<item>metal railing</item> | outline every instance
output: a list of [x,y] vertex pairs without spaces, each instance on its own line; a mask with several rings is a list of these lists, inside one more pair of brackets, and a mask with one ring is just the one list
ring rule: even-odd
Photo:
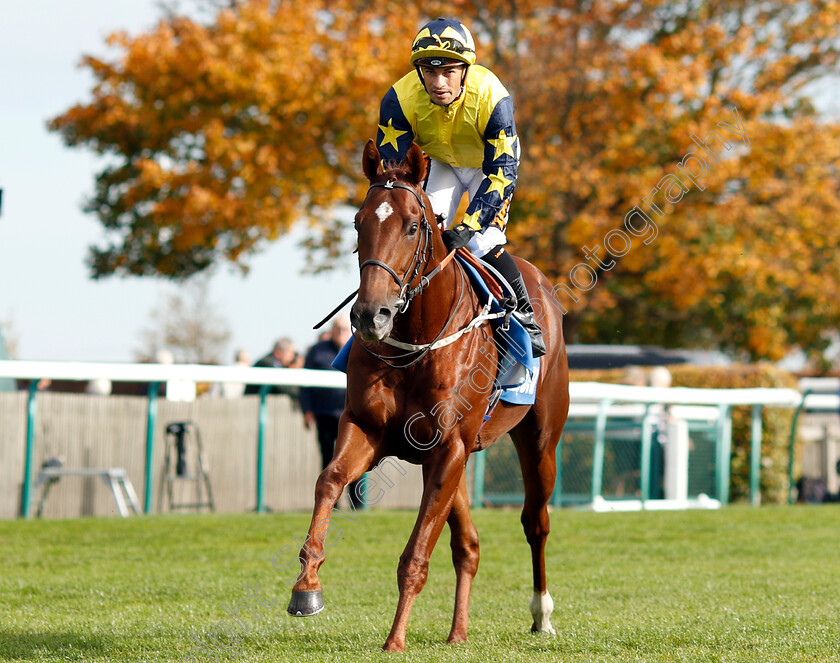
[[151,513],[154,477],[153,464],[158,392],[161,384],[170,381],[213,382],[238,382],[261,385],[257,444],[256,493],[256,512],[265,512],[264,485],[265,428],[267,420],[266,398],[271,386],[346,387],[346,376],[340,372],[303,369],[275,369],[196,365],[126,364],[63,362],[15,361],[0,361],[0,377],[30,380],[27,410],[26,443],[21,513],[26,519],[32,516],[34,448],[38,385],[39,380],[46,378],[59,380],[86,381],[101,379],[129,382],[148,382],[147,400],[146,439],[143,513]]
[[[589,416],[593,439],[590,495],[592,499],[602,494],[608,431],[613,423],[610,413],[617,407],[634,403],[641,408],[639,488],[642,504],[650,499],[650,454],[653,442],[654,426],[651,406],[656,405],[703,405],[716,407],[716,461],[715,494],[725,504],[729,483],[729,458],[731,450],[731,414],[733,405],[747,405],[752,407],[750,463],[750,502],[757,506],[760,502],[759,485],[761,462],[762,414],[764,407],[796,408],[795,417],[804,406],[818,403],[808,391],[805,395],[796,390],[776,388],[725,389],[656,388],[584,382],[570,384],[571,400],[575,407],[590,408]],[[0,361],[0,378],[31,380],[27,404],[26,443],[22,506],[23,517],[31,517],[35,422],[37,417],[37,381],[43,378],[84,381],[100,379],[148,383],[147,401],[144,491],[144,513],[150,513],[152,506],[154,435],[157,412],[158,387],[163,383],[172,380],[200,382],[238,382],[261,385],[256,446],[256,511],[265,512],[264,477],[265,432],[267,415],[265,399],[271,386],[345,387],[347,377],[341,372],[294,369],[247,368],[220,366],[14,361]],[[472,470],[476,481],[474,490],[480,504],[487,461],[481,452],[475,455]],[[562,490],[557,489],[553,501],[557,506],[563,502]],[[558,476],[558,486],[562,488],[562,443],[559,447],[561,472]],[[830,405],[837,408],[837,395]],[[794,445],[792,432],[791,455]]]

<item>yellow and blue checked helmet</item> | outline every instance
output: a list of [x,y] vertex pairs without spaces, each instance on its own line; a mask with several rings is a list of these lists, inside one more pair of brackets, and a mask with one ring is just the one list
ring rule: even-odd
[[418,33],[413,41],[410,62],[414,66],[425,64],[433,66],[440,66],[448,64],[463,63],[470,65],[476,62],[475,45],[471,32],[461,23],[455,20],[439,18],[424,26]]

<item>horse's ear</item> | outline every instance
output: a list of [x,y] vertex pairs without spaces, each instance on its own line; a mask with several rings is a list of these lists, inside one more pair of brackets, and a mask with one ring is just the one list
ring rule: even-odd
[[426,175],[427,162],[422,150],[416,143],[412,143],[406,156],[406,163],[412,183],[416,185],[421,183],[424,179]]
[[369,139],[364,148],[362,161],[363,171],[368,180],[372,182],[377,175],[383,172],[380,158],[380,154],[374,140]]

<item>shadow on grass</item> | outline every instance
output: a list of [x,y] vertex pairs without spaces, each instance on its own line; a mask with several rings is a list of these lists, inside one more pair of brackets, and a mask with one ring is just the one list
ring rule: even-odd
[[48,656],[60,655],[64,660],[86,660],[91,657],[104,654],[108,647],[108,643],[98,636],[83,635],[65,632],[15,631],[0,629],[0,660],[20,661],[25,660],[42,660]]

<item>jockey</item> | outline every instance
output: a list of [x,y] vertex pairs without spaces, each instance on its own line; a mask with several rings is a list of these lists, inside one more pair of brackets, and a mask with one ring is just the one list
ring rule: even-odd
[[[410,62],[417,71],[405,75],[388,90],[381,102],[377,144],[384,161],[403,161],[412,142],[417,142],[431,160],[424,187],[436,215],[443,216],[449,228],[443,232],[443,241],[449,251],[465,246],[475,255],[494,267],[511,285],[517,300],[514,315],[529,333],[535,358],[545,354],[545,347],[522,276],[514,260],[504,248],[507,217],[516,182],[520,151],[511,97],[497,77],[489,70],[476,64],[475,43],[469,30],[457,20],[439,18],[423,26],[413,41]],[[470,200],[463,219],[456,221],[454,217],[464,192]]]

